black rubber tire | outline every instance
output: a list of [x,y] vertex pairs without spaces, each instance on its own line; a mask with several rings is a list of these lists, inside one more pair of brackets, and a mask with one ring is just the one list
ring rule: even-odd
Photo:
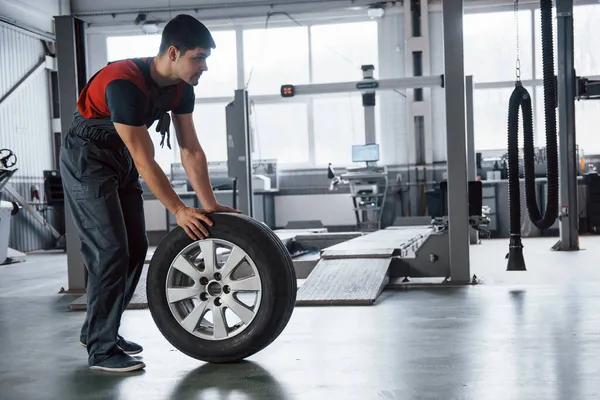
[[158,246],[149,265],[147,279],[147,292],[148,304],[153,320],[162,334],[173,346],[186,355],[199,360],[212,363],[229,363],[238,362],[264,349],[278,337],[289,322],[296,302],[297,284],[296,276],[291,256],[279,238],[263,223],[241,214],[218,213],[209,215],[214,224],[209,229],[209,237],[226,240],[236,245],[246,252],[256,265],[262,284],[262,297],[260,306],[254,319],[245,330],[232,338],[219,341],[204,340],[189,333],[175,319],[168,306],[166,294],[166,278],[171,263],[183,249],[194,242],[179,226],[166,235]]

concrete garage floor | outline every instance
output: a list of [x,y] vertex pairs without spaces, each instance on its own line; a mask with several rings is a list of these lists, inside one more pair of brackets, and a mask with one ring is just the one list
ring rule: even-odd
[[0,400],[41,399],[311,399],[503,399],[592,399],[600,394],[600,237],[582,237],[583,252],[558,253],[548,250],[557,239],[524,239],[528,272],[505,272],[507,241],[487,241],[471,248],[472,271],[483,280],[481,286],[385,291],[376,306],[348,307],[298,307],[289,325],[277,341],[247,362],[235,365],[214,365],[201,363],[177,352],[159,334],[147,310],[130,310],[125,313],[121,334],[146,346],[142,357],[148,365],[145,371],[130,376],[90,371],[87,367],[86,353],[77,340],[84,313],[68,311],[68,305],[75,297],[56,294],[66,283],[66,260],[64,254],[32,254],[25,263],[0,267]]

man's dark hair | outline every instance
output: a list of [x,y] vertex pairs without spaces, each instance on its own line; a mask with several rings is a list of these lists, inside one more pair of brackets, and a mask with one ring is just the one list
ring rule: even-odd
[[199,47],[207,49],[215,49],[216,45],[210,32],[204,24],[197,19],[187,14],[179,14],[168,22],[163,30],[159,53],[164,54],[168,48],[172,45],[178,48],[184,55],[186,51]]

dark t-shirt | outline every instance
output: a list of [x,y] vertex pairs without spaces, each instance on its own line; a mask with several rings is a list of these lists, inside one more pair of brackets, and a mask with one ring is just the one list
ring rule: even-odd
[[149,127],[166,112],[171,111],[176,114],[185,114],[193,112],[195,103],[194,91],[192,86],[182,81],[175,85],[160,87],[153,82],[150,76],[150,66],[151,58],[135,58],[110,63],[98,72],[87,84],[80,94],[77,104],[79,112],[86,119],[108,119],[113,122],[134,126],[144,126]]

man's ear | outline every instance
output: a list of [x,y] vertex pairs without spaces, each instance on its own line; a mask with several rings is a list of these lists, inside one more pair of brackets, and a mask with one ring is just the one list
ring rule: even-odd
[[180,53],[179,49],[176,47],[172,45],[168,48],[167,53],[168,57],[172,62],[176,61]]

